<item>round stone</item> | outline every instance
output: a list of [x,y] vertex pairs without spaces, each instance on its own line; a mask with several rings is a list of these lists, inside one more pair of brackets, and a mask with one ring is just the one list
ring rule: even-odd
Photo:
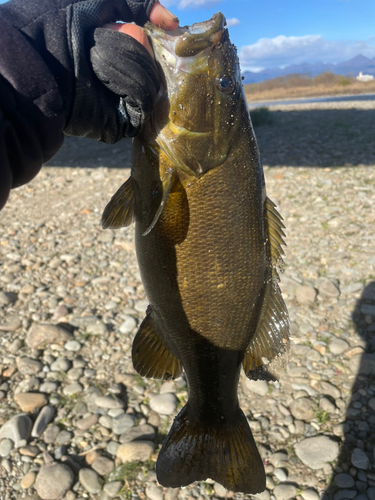
[[354,486],[355,482],[354,478],[350,475],[345,473],[340,473],[335,476],[334,481],[336,485],[340,488],[350,488]]
[[16,448],[22,446],[23,441],[27,441],[30,435],[31,430],[32,426],[32,421],[27,415],[21,414],[13,417],[3,425],[0,429],[0,439],[5,438],[11,439],[13,441]]
[[120,325],[119,330],[120,332],[124,334],[128,334],[132,332],[137,325],[137,323],[135,319],[131,316],[127,316],[127,317],[124,322]]
[[114,396],[110,395],[112,396],[97,396],[95,399],[95,404],[100,407],[102,408],[111,409],[123,408],[125,406],[123,402]]
[[18,405],[22,411],[27,412],[32,412],[37,409],[39,409],[47,404],[47,399],[44,394],[34,393],[19,393],[14,396],[14,400]]
[[132,461],[137,460],[144,461],[149,459],[154,451],[154,443],[149,441],[133,441],[135,442],[125,443],[119,446],[116,455],[123,463]]
[[111,460],[105,457],[98,457],[91,465],[92,469],[102,476],[109,474],[113,469],[114,467],[114,462]]
[[246,388],[247,389],[253,393],[257,394],[261,396],[264,396],[268,394],[268,384],[266,381],[262,380],[257,380],[257,381],[246,378],[245,380],[245,384]]
[[165,415],[169,415],[175,412],[177,405],[178,401],[175,395],[171,393],[164,393],[166,394],[161,394],[150,397],[150,406],[152,410],[160,414]]
[[313,401],[308,398],[302,397],[295,400],[291,403],[289,407],[291,413],[295,419],[310,422],[314,418],[315,414],[315,405]]
[[155,485],[149,485],[151,486],[147,486],[145,492],[147,497],[151,500],[163,500],[163,493],[162,488],[159,487]]
[[113,481],[105,484],[103,488],[104,492],[111,498],[115,498],[118,494],[122,487],[122,482],[120,481]]
[[317,293],[315,289],[309,286],[298,286],[296,289],[296,297],[297,301],[301,304],[312,304],[315,300]]
[[44,500],[58,500],[72,487],[74,480],[74,474],[68,466],[64,464],[59,464],[54,463],[42,466],[36,478],[35,484],[35,488],[39,496]]
[[126,414],[122,414],[124,415],[120,415],[116,418],[112,418],[112,429],[113,433],[119,435],[125,432],[134,426],[135,421],[134,416]]
[[334,461],[337,457],[339,452],[339,448],[337,443],[326,436],[318,436],[316,437],[308,438],[301,441],[295,445],[295,450],[298,457],[304,464],[312,469],[320,469],[327,463]]
[[281,468],[276,468],[274,472],[275,477],[281,482],[285,482],[286,481],[288,476],[285,470]]
[[54,408],[52,406],[46,405],[41,410],[35,422],[31,433],[32,437],[38,437],[43,433],[47,426],[52,420],[54,416],[55,412]]
[[72,334],[62,327],[58,325],[44,324],[34,324],[30,328],[27,333],[26,338],[26,344],[32,349],[37,349],[42,347],[48,344],[60,344],[60,345],[69,340],[72,339]]
[[312,489],[313,488],[308,488],[302,492],[301,495],[304,500],[319,500],[319,495],[316,490]]
[[280,484],[275,487],[273,491],[274,497],[275,495],[276,500],[290,500],[290,499],[295,497],[297,493],[297,487],[291,484]]
[[329,344],[329,348],[331,353],[334,355],[340,355],[349,349],[349,345],[345,340],[337,338],[334,338]]
[[353,466],[363,470],[368,470],[370,466],[370,464],[369,459],[367,455],[363,450],[359,448],[355,448],[352,453],[351,460],[351,462]]
[[71,340],[64,345],[65,350],[73,352],[76,352],[80,350],[81,349],[81,345],[78,341],[74,340]]
[[33,485],[36,479],[36,473],[34,472],[28,472],[22,479],[20,484],[23,489],[27,489]]
[[10,453],[13,448],[14,444],[12,440],[10,439],[4,438],[6,439],[1,440],[0,445],[0,456],[5,458],[8,457]]
[[77,382],[74,382],[64,387],[63,392],[66,395],[70,396],[76,394],[77,394],[83,391],[83,388],[81,384]]
[[101,483],[98,474],[93,470],[86,468],[82,468],[79,472],[79,481],[84,488],[91,494],[98,494],[101,490]]

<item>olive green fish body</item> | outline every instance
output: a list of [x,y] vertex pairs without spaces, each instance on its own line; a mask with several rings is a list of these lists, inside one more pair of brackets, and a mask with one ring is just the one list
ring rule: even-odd
[[103,214],[104,227],[120,227],[136,221],[136,249],[142,280],[150,305],[133,343],[133,365],[142,376],[166,379],[179,376],[184,368],[188,384],[188,402],[176,419],[159,455],[156,468],[159,482],[164,486],[177,487],[210,477],[231,490],[257,494],[265,488],[264,469],[245,416],[239,407],[237,389],[241,366],[250,378],[272,378],[272,364],[286,348],[288,335],[288,316],[277,283],[277,265],[282,253],[283,237],[281,218],[266,195],[263,172],[246,102],[242,89],[237,55],[224,28],[224,17],[220,13],[208,22],[169,35],[149,24],[146,30],[151,39],[164,81],[156,113],[140,136],[133,140],[131,177],[116,193]]

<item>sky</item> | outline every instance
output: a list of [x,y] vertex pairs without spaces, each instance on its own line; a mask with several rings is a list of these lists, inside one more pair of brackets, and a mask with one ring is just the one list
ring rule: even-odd
[[241,70],[259,71],[265,68],[288,66],[292,64],[321,62],[336,63],[344,61],[361,54],[370,58],[375,57],[375,0],[160,0],[163,4],[179,17],[181,26],[207,20],[216,12],[221,11],[227,19],[231,40],[237,47],[241,64]]

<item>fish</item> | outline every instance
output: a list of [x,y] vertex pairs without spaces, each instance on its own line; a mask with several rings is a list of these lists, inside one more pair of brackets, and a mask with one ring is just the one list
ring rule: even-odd
[[278,274],[284,253],[284,225],[275,205],[267,196],[259,152],[242,84],[238,55],[230,39],[224,15],[218,12],[210,20],[168,32],[147,22],[144,29],[153,47],[162,82],[154,112],[132,144],[132,167],[130,177],[118,190],[105,208],[102,218],[103,228],[120,228],[135,222],[135,246],[141,277],[149,304],[146,315],[133,341],[132,352],[133,367],[141,376],[165,380],[178,377],[185,371],[188,389],[187,403],[175,419],[158,456],[156,467],[157,479],[162,486],[175,488],[210,478],[232,491],[254,494],[265,490],[264,466],[245,415],[239,406],[238,387],[241,370],[251,379],[274,380],[276,364],[287,354],[289,333],[288,313],[278,284]]

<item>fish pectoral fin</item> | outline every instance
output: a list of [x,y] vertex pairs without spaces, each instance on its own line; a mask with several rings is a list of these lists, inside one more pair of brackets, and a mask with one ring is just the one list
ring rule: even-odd
[[162,182],[162,188],[163,192],[161,201],[158,207],[150,225],[143,234],[143,237],[150,233],[156,224],[163,210],[169,196],[173,182],[173,170],[171,169],[166,172],[164,176],[161,180]]
[[156,331],[151,314],[151,310],[149,307],[146,317],[143,321],[134,339],[132,349],[132,355],[133,365],[136,371],[142,376],[149,378],[156,378],[166,380],[172,378],[177,378],[182,372],[181,364],[178,358],[173,355],[167,348]]
[[134,205],[135,201],[133,181],[131,177],[129,177],[126,182],[122,185],[112,197],[110,201],[105,208],[101,220],[103,229],[109,228],[116,229],[128,226],[134,222]]
[[289,319],[287,309],[285,304],[279,286],[273,277],[265,286],[263,301],[255,334],[245,353],[243,365],[246,376],[251,379],[277,380],[279,374],[282,370],[286,361],[286,357],[289,347]]
[[213,479],[231,491],[253,494],[262,492],[267,484],[263,464],[255,443],[247,419],[239,407],[231,420],[218,423],[197,420],[191,417],[189,401],[176,418],[159,454],[156,466],[157,479],[162,486],[176,488],[185,486],[195,481]]
[[[282,246],[284,246],[286,242],[282,239],[285,237],[283,230],[285,227],[282,221],[282,217],[281,216],[276,209],[276,205],[267,197],[265,203],[265,217],[267,224],[268,238],[270,247],[271,261],[272,266],[278,266],[283,263],[282,256],[285,255]],[[278,277],[276,269],[273,276]]]

